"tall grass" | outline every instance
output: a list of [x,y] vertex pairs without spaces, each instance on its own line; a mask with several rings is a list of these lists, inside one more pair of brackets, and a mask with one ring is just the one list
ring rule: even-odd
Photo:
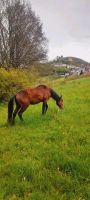
[[28,110],[23,114],[24,120],[22,124],[17,117],[15,125],[12,127],[8,127],[6,122],[7,116],[7,105],[3,104],[0,105],[0,173],[0,199],[3,200],[71,200],[89,200],[90,198],[90,140],[90,120],[89,116],[90,112],[90,94],[89,90],[90,84],[90,77],[71,81],[57,80],[52,81],[49,83],[58,93],[62,93],[64,101],[64,111],[59,110],[55,103],[52,99],[48,102],[49,108],[45,116],[41,116],[41,104],[30,106]]

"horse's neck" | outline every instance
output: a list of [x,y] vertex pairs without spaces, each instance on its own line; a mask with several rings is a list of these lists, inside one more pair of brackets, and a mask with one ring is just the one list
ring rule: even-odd
[[60,99],[60,98],[57,93],[53,90],[51,88],[51,97],[56,101]]

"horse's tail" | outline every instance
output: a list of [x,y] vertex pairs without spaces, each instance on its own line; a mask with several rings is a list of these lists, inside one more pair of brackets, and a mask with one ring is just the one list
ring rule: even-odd
[[14,102],[15,96],[14,96],[10,98],[8,105],[8,123],[11,124],[12,122],[12,116],[13,112]]

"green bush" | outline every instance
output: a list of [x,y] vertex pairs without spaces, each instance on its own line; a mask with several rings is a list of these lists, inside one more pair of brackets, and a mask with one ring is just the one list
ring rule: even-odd
[[11,69],[8,71],[4,70],[6,69],[0,68],[0,101],[6,101],[13,95],[17,92],[21,90],[22,89],[27,88],[25,87],[30,87],[33,81],[35,81],[36,76],[34,75],[36,74],[32,74],[34,73],[26,70],[18,69]]
[[59,67],[61,68],[57,68],[56,72],[61,75],[65,75],[63,74],[68,73],[70,72],[70,69],[68,69],[65,67]]

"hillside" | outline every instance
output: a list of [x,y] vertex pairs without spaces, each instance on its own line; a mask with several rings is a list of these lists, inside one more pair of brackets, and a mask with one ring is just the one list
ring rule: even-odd
[[[90,69],[90,63],[87,62],[79,58],[73,57],[58,57],[54,60],[49,62],[43,63],[37,63],[32,66],[32,70],[34,68],[35,71],[37,71],[39,76],[42,77],[46,76],[50,77],[54,78],[53,77],[57,76],[57,77],[59,76],[60,78],[60,75],[65,75],[65,73],[73,74],[74,75],[78,73],[78,74],[82,71],[80,70],[84,70],[84,73],[88,71],[89,73]],[[74,69],[73,73],[72,71],[72,66]],[[79,70],[77,73],[77,69]]]
[[63,112],[57,108],[55,101],[51,99],[48,103],[49,107],[47,112],[45,116],[41,116],[41,103],[30,107],[24,114],[24,121],[22,124],[17,116],[15,125],[12,127],[7,127],[7,104],[0,104],[0,200],[90,200],[90,165],[89,167],[90,159],[90,117],[89,119],[90,95],[89,89],[90,83],[90,77],[70,81],[62,79],[59,79],[47,82],[58,94],[62,94],[64,101],[64,108]]
[[62,57],[58,57],[50,63],[55,64],[65,64],[69,65],[80,66],[80,67],[88,65],[89,67],[90,65],[90,63],[87,62],[79,58],[73,57],[64,57],[60,56]]

